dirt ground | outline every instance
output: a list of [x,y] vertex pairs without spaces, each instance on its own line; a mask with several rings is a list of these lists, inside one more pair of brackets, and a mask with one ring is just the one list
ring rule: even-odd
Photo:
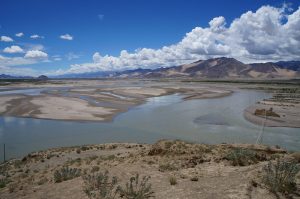
[[[9,176],[9,182],[4,188],[0,189],[0,199],[20,199],[79,199],[88,198],[83,190],[84,184],[82,176],[94,173],[109,171],[109,176],[117,176],[119,184],[124,186],[129,179],[137,174],[141,176],[151,176],[149,182],[152,186],[153,196],[160,199],[197,199],[202,198],[247,199],[251,198],[260,199],[286,198],[290,197],[297,198],[297,193],[288,196],[280,193],[277,196],[269,191],[262,181],[263,168],[269,161],[273,161],[277,158],[287,161],[297,161],[299,166],[300,157],[299,153],[289,153],[281,148],[258,145],[234,144],[208,145],[188,143],[187,142],[162,140],[152,145],[146,144],[115,143],[52,149],[31,154],[19,160],[12,160],[0,166]],[[249,150],[255,153],[256,160],[247,160],[243,166],[233,164],[232,160],[226,158],[230,152],[237,149]],[[66,166],[81,169],[81,176],[58,183],[54,183],[54,172]],[[296,178],[298,195],[300,186],[300,179],[299,174]],[[171,186],[169,178],[175,178],[176,183]]]

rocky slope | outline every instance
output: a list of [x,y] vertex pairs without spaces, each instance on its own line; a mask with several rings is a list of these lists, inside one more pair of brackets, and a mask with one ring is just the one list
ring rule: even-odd
[[[33,153],[19,160],[11,160],[0,166],[0,186],[0,199],[17,198],[27,199],[56,198],[62,199],[66,198],[79,199],[88,198],[87,194],[97,189],[93,176],[99,176],[107,171],[110,180],[114,175],[117,179],[111,188],[113,192],[117,190],[117,185],[124,189],[125,185],[138,173],[141,181],[144,176],[151,176],[146,185],[149,189],[143,189],[144,193],[160,199],[171,199],[228,198],[245,199],[254,198],[258,199],[296,198],[299,193],[300,180],[299,175],[294,174],[296,184],[290,183],[288,192],[286,186],[283,191],[274,193],[270,192],[270,187],[265,182],[266,166],[270,160],[275,166],[277,161],[293,164],[293,168],[299,167],[300,153],[290,153],[278,147],[271,147],[259,145],[232,144],[209,145],[188,143],[181,141],[172,141],[162,140],[153,145],[145,144],[105,144],[76,147],[59,148]],[[130,198],[123,192],[116,194],[116,198]],[[142,190],[140,186],[133,190]],[[112,184],[108,183],[110,189]]]

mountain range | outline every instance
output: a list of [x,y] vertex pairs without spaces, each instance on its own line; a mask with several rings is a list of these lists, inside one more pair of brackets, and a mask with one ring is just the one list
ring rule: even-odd
[[140,69],[131,70],[115,73],[114,77],[130,78],[137,77],[155,78],[182,77],[205,78],[219,79],[233,78],[257,78],[261,79],[278,78],[293,78],[300,77],[300,61],[285,61],[275,62],[261,63],[245,64],[233,58],[220,57],[206,60],[201,60],[188,64],[181,65],[167,68],[159,68],[151,70],[149,69]]
[[[236,79],[247,78],[251,79],[253,78],[258,79],[287,78],[300,78],[300,61],[286,61],[259,63],[245,64],[233,58],[219,57],[221,58],[214,58],[205,60],[201,60],[188,64],[170,67],[162,67],[154,69],[146,69],[138,68],[133,70],[117,71],[102,71],[89,73],[71,74],[57,76],[53,76],[50,78],[108,78],[106,77],[115,78],[173,78],[175,77],[180,78],[184,77],[189,78],[216,79]],[[18,77],[3,74],[0,75],[0,79],[33,78],[28,76]]]

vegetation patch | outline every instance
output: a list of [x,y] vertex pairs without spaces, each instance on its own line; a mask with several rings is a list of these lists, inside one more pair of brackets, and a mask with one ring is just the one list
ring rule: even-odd
[[172,164],[170,163],[166,163],[164,164],[160,164],[159,167],[159,171],[163,172],[168,171],[172,171],[177,170],[179,169]]
[[263,182],[268,188],[271,192],[275,193],[275,194],[279,192],[283,193],[288,194],[295,192],[297,188],[296,185],[295,179],[297,174],[300,170],[300,166],[293,162],[287,162],[277,159],[278,160],[274,163],[270,162],[263,168],[264,174],[263,178]]
[[4,177],[6,178],[0,178],[0,189],[3,188],[7,187],[6,186],[9,182],[8,178]]
[[154,192],[152,191],[152,187],[151,183],[148,182],[150,178],[150,176],[144,176],[140,182],[139,175],[137,173],[135,177],[131,177],[129,182],[127,183],[125,188],[121,187],[118,188],[121,197],[123,197],[127,199],[145,199],[149,198],[154,197]]
[[56,170],[54,173],[54,181],[55,183],[59,183],[65,181],[73,179],[80,176],[81,174],[81,170],[76,168],[63,167],[59,170]]
[[88,175],[83,176],[84,184],[84,191],[86,195],[90,198],[101,199],[114,199],[118,193],[119,189],[117,186],[118,181],[116,176],[115,178],[115,176],[110,179],[108,170],[103,173],[100,172],[96,174]]
[[245,166],[256,163],[258,162],[257,155],[255,151],[248,149],[246,149],[236,148],[232,150],[226,155],[225,159],[229,160],[233,166]]
[[177,180],[175,176],[171,176],[170,178],[169,176],[169,181],[170,185],[176,185],[177,184]]

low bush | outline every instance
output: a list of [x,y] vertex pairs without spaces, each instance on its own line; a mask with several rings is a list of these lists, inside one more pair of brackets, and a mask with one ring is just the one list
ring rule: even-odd
[[177,184],[177,180],[176,177],[172,176],[170,177],[169,178],[170,185],[176,185]]
[[168,171],[173,171],[178,169],[172,164],[170,163],[166,163],[164,164],[160,164],[159,167],[159,171],[163,172]]
[[151,183],[148,182],[150,178],[150,176],[144,176],[140,182],[139,180],[139,176],[137,173],[135,177],[131,177],[129,182],[127,183],[125,188],[123,188],[119,186],[118,189],[120,193],[121,197],[123,197],[127,199],[144,199],[153,197],[154,192],[152,191],[152,187]]
[[226,155],[225,159],[229,160],[232,164],[234,166],[246,166],[257,162],[258,161],[256,155],[256,154],[253,150],[247,149],[236,148],[232,150]]
[[112,177],[110,181],[108,171],[107,171],[103,173],[100,172],[96,174],[88,175],[83,176],[84,184],[85,184],[84,189],[84,191],[89,198],[98,199],[114,199],[118,193],[117,182],[118,181],[116,177]]
[[0,189],[6,187],[6,186],[8,183],[8,179],[6,178],[1,178],[0,181]]
[[55,183],[59,183],[65,181],[78,177],[81,175],[81,170],[76,168],[63,167],[63,168],[59,169],[61,170],[56,170],[54,173],[54,181]]
[[92,173],[98,172],[100,169],[100,167],[98,166],[93,166],[91,170]]
[[297,189],[296,187],[295,178],[297,174],[300,170],[300,168],[296,163],[292,162],[285,162],[278,159],[277,160],[274,164],[270,161],[263,169],[264,173],[263,180],[264,184],[268,187],[270,191],[276,194],[277,192],[286,193],[288,194],[293,192]]

